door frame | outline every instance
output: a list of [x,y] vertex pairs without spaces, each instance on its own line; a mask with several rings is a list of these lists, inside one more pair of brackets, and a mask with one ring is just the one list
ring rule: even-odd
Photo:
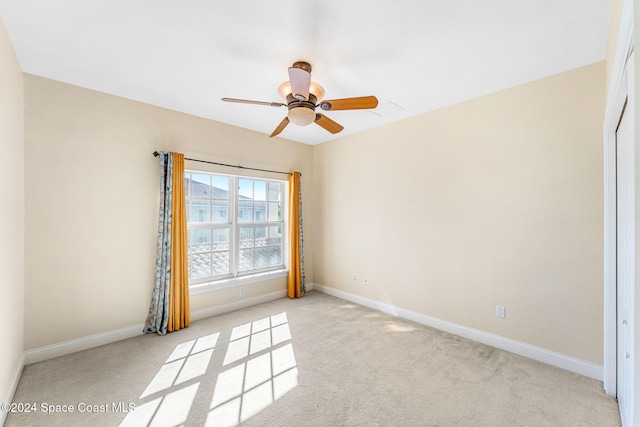
[[617,391],[617,297],[616,272],[617,268],[616,249],[616,132],[626,100],[627,104],[625,112],[630,120],[629,124],[631,137],[635,139],[635,113],[633,35],[634,30],[633,13],[633,0],[623,0],[621,18],[610,82],[608,90],[603,133],[604,137],[604,323],[604,345],[603,386],[606,393],[616,398]]

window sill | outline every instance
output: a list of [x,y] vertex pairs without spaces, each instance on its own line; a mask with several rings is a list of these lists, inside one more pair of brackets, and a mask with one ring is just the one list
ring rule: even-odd
[[282,269],[280,270],[272,271],[250,275],[233,278],[218,280],[210,282],[201,283],[190,286],[190,295],[196,295],[213,291],[241,286],[253,283],[285,277],[289,274],[287,269]]

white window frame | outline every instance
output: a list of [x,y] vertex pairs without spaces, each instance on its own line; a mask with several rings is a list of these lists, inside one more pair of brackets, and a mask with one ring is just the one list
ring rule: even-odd
[[[270,178],[229,174],[192,169],[186,169],[184,174],[197,174],[215,176],[221,176],[229,178],[229,211],[228,222],[220,223],[191,223],[187,217],[187,230],[222,228],[229,228],[229,259],[230,271],[228,275],[210,277],[191,280],[190,263],[189,264],[189,283],[190,293],[193,295],[215,290],[245,285],[252,283],[288,276],[288,181]],[[282,225],[282,264],[277,266],[254,269],[246,271],[240,271],[239,247],[240,243],[240,227],[247,225],[262,226]],[[276,182],[282,185],[282,200],[281,204],[282,216],[282,221],[274,222],[269,222],[268,217],[263,221],[242,222],[238,221],[239,204],[240,198],[238,197],[239,183],[241,179],[255,180],[268,182]],[[192,195],[189,191],[189,197],[185,199],[188,202]],[[268,183],[267,185],[267,208],[268,204]]]

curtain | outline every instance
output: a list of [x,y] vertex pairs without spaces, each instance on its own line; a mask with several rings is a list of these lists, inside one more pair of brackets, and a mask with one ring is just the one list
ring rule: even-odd
[[303,229],[302,206],[300,172],[293,172],[289,177],[289,222],[290,258],[288,278],[288,288],[287,293],[289,298],[298,298],[306,294],[306,281],[304,269],[304,248]]
[[184,155],[179,153],[172,153],[174,160],[174,167],[173,174],[175,178],[172,182],[172,186],[174,202],[172,206],[172,220],[173,226],[171,236],[171,274],[169,300],[169,312],[168,331],[171,332],[188,327],[190,323],[189,288],[188,281],[187,223],[185,202]]
[[161,194],[159,214],[155,280],[149,312],[145,324],[144,333],[151,333],[156,332],[161,335],[189,326],[190,320],[187,260],[187,239],[185,195],[184,182],[184,155],[179,153],[169,153],[159,152],[161,171]]

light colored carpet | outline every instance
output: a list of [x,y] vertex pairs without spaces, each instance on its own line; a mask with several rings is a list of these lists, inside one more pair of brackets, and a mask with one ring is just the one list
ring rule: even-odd
[[[13,402],[34,404],[36,413],[9,413],[5,426],[116,426],[120,425],[199,426],[205,425],[294,426],[620,426],[616,401],[606,396],[596,381],[313,291],[300,300],[283,299],[195,322],[188,329],[164,336],[146,335],[25,367]],[[70,405],[75,412],[45,414],[43,405]],[[130,404],[136,408],[132,413],[121,412]],[[89,408],[108,412],[86,412]]]

